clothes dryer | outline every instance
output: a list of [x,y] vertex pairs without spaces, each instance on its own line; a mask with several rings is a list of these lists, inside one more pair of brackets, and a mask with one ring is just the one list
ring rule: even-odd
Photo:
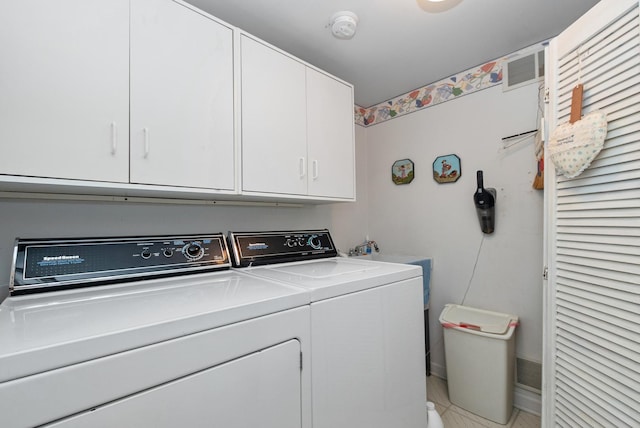
[[312,410],[313,428],[386,428],[391,427],[422,428],[426,426],[426,391],[425,378],[422,269],[418,266],[370,261],[339,257],[328,230],[306,230],[278,232],[231,232],[229,236],[235,265],[240,270],[253,276],[303,288],[310,292],[311,305],[311,338]]

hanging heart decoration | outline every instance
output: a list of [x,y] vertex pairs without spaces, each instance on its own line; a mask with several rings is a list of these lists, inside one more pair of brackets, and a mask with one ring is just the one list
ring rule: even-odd
[[573,178],[581,174],[585,169],[589,167],[594,158],[599,154],[603,146],[607,132],[607,122],[605,113],[598,110],[590,113],[573,123],[566,123],[559,126],[553,131],[548,143],[549,157],[554,164],[558,172],[568,178]]

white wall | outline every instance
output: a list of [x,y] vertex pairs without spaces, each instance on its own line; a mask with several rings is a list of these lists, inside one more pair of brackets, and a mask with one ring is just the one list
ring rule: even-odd
[[[501,138],[535,129],[538,103],[538,89],[535,84],[505,93],[497,86],[367,128],[369,223],[368,234],[378,242],[383,253],[431,256],[434,260],[430,312],[433,373],[444,375],[443,334],[437,319],[446,303],[455,303],[519,315],[521,324],[517,331],[517,356],[541,362],[542,346],[542,298],[541,288],[543,192],[531,189],[537,166],[533,151],[533,138],[505,150]],[[484,170],[484,186],[497,188],[496,231],[491,235],[484,235],[480,230],[472,198],[476,185],[476,170]],[[437,184],[432,177],[432,164],[436,157],[453,153],[461,157],[462,177],[455,183]],[[415,180],[407,185],[394,185],[391,180],[391,166],[395,160],[409,158],[415,163]]]
[[357,190],[358,202],[311,206],[300,208],[178,205],[157,204],[76,202],[33,200],[16,200],[0,199],[0,302],[7,294],[14,238],[41,238],[131,236],[141,235],[207,233],[249,230],[278,230],[312,228],[330,228],[337,248],[346,250],[363,240],[366,233],[366,157],[364,141],[364,129],[356,126]]
[[[533,129],[536,125],[537,88],[533,85],[503,94],[498,86],[367,128],[356,126],[357,202],[292,208],[134,204],[126,203],[64,202],[17,200],[0,200],[0,300],[7,291],[12,247],[15,237],[31,238],[178,234],[242,230],[269,230],[301,228],[329,228],[339,248],[345,251],[359,243],[368,235],[379,243],[383,253],[424,255],[434,257],[431,309],[431,335],[434,369],[443,365],[442,332],[436,320],[445,303],[460,303],[471,278],[471,285],[464,304],[520,315],[517,351],[520,357],[541,361],[541,289],[542,192],[532,190],[535,163],[531,140],[503,151],[502,137]],[[496,233],[482,240],[472,201],[477,168],[485,171],[485,185],[498,189]],[[454,153],[462,158],[462,177],[454,184],[437,184],[432,178],[432,163],[436,156]],[[392,162],[409,157],[416,163],[416,178],[410,185],[395,186],[390,177]],[[482,247],[475,274],[471,277],[481,241]]]

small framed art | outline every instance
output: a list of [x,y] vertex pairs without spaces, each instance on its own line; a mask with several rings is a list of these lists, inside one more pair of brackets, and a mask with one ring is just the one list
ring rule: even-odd
[[439,156],[433,161],[433,176],[435,181],[439,183],[451,183],[457,181],[461,176],[461,160],[456,154],[450,154],[449,155]]
[[402,159],[394,162],[392,166],[392,180],[396,185],[407,184],[411,182],[414,178],[414,163],[409,159]]

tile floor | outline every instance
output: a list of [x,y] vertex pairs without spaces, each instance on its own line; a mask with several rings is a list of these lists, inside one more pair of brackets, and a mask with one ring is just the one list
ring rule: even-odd
[[432,375],[427,378],[427,399],[435,404],[436,408],[442,419],[445,428],[540,428],[541,424],[540,417],[536,415],[514,408],[511,418],[505,426],[482,418],[452,404],[448,398],[447,381]]

